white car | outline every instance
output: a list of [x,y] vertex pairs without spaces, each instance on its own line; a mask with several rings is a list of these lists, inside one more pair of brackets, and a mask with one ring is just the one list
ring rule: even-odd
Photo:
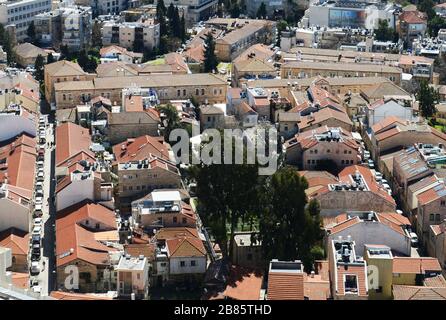
[[43,222],[42,218],[35,218],[34,221],[34,226],[39,226],[41,227]]
[[37,166],[39,169],[44,167],[44,161],[37,161]]
[[38,206],[38,205],[42,206],[43,204],[43,197],[36,197],[35,200],[35,205]]
[[411,244],[413,247],[417,247],[418,245],[418,237],[416,233],[412,232],[410,232],[409,235],[411,240]]
[[32,234],[38,234],[40,235],[42,231],[42,227],[40,226],[35,226],[33,229]]
[[37,261],[33,261],[30,268],[31,274],[38,274],[40,273],[40,269],[39,262]]

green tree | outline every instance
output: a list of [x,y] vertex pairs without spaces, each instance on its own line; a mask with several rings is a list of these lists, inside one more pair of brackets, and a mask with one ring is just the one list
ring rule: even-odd
[[288,26],[288,22],[284,20],[280,20],[277,24],[277,28],[276,26],[277,31],[277,35],[276,46],[280,47],[281,39],[281,33],[286,30]]
[[34,21],[33,22],[32,20],[27,29],[27,35],[30,43],[37,45],[36,33]]
[[[251,164],[246,164],[246,160],[242,164],[212,164],[208,165],[204,164],[197,165],[192,168],[192,175],[195,179],[197,183],[197,193],[198,202],[197,209],[204,224],[211,229],[212,235],[222,250],[223,256],[231,258],[234,241],[234,234],[240,221],[259,211],[258,192],[259,178],[257,165]],[[223,149],[221,155],[223,157]]]
[[422,116],[426,118],[431,117],[435,114],[436,110],[435,105],[438,103],[439,97],[438,91],[429,85],[427,81],[423,80],[420,84],[420,88],[416,95],[416,97],[419,102],[419,107]]
[[36,58],[34,66],[35,68],[35,73],[34,75],[36,80],[40,82],[42,84],[44,80],[44,64],[45,64],[43,56],[39,54]]
[[165,119],[164,120],[165,128],[164,133],[164,137],[165,141],[169,141],[169,138],[171,131],[177,128],[181,128],[180,118],[178,114],[178,112],[174,106],[169,103],[169,104],[165,105],[161,105],[157,107],[157,109],[160,113],[164,115]]
[[430,19],[428,21],[428,31],[430,36],[433,37],[437,37],[438,33],[439,30],[442,29],[446,28],[446,19],[438,15],[437,15]]
[[52,53],[49,53],[47,57],[47,64],[49,64],[55,62],[54,55],[53,57]]
[[164,4],[164,1],[162,0],[158,0],[156,8],[156,18],[160,25],[160,36],[168,35],[169,31],[168,29],[168,25],[166,21],[166,18],[167,10]]
[[89,72],[95,72],[97,65],[96,59],[93,57],[89,56],[85,50],[81,50],[78,55],[77,60],[78,64],[81,66],[84,71]]
[[262,2],[259,7],[257,11],[256,16],[257,18],[261,19],[265,18],[267,14],[266,7],[265,3],[263,2]]
[[392,28],[389,27],[388,22],[386,19],[379,19],[378,23],[378,27],[375,31],[375,36],[377,40],[382,41],[392,41],[394,36],[394,32]]
[[264,210],[259,216],[259,234],[252,240],[260,240],[265,259],[268,261],[275,258],[281,260],[290,260],[301,259],[306,270],[311,270],[315,258],[319,258],[319,254],[314,254],[318,251],[313,248],[320,246],[323,234],[321,228],[320,209],[317,201],[313,200],[307,205],[308,201],[305,192],[308,184],[304,177],[299,176],[298,172],[294,168],[288,167],[282,167],[273,175],[265,185],[264,199],[262,201]]
[[92,46],[94,47],[101,48],[102,46],[102,42],[101,25],[99,21],[97,20],[95,20],[95,21],[92,28]]
[[231,18],[238,18],[240,16],[241,12],[241,10],[239,4],[237,0],[234,0],[232,4],[231,3],[230,12]]
[[218,62],[217,55],[216,57],[215,50],[215,41],[213,37],[211,32],[209,32],[206,36],[206,38],[204,44],[204,72],[211,72],[217,68]]
[[11,65],[15,63],[16,61],[15,53],[13,49],[13,46],[11,38],[9,32],[5,32],[3,38],[3,49],[4,51],[7,55],[7,61],[8,65]]
[[435,3],[434,4],[433,0],[423,0],[418,3],[417,8],[418,10],[426,13],[429,20],[435,17],[436,13],[434,9]]
[[183,44],[186,40],[187,36],[187,32],[185,20],[184,11],[181,17],[180,24],[180,37]]

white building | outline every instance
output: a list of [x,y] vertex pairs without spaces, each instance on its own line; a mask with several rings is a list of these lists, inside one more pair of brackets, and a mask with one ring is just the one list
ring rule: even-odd
[[34,16],[40,13],[47,12],[51,10],[51,0],[28,0],[16,1],[0,0],[0,23],[4,25],[16,25],[16,37],[18,41],[23,41],[27,36],[27,31],[28,27],[33,20],[34,22]]
[[365,109],[367,121],[368,126],[371,127],[375,124],[381,121],[390,116],[395,116],[401,119],[406,120],[413,121],[418,120],[413,115],[413,110],[411,106],[404,106],[402,102],[398,102],[393,99],[387,100],[383,99],[375,102],[370,105]]
[[68,46],[70,50],[76,51],[87,48],[91,42],[92,22],[92,12],[90,7],[70,6],[58,8],[61,12],[62,45]]
[[198,22],[207,20],[213,16],[217,13],[218,0],[165,0],[164,2],[167,8],[172,2],[174,6],[178,6],[181,11],[181,8],[185,8],[185,14],[186,24],[189,26]]
[[133,50],[137,45],[141,51],[143,47],[152,50],[159,46],[160,32],[160,27],[159,23],[155,23],[154,20],[146,20],[143,22],[124,22],[120,23],[112,21],[106,22],[103,25],[101,30],[102,34],[102,42],[104,46],[115,44],[128,49]]
[[115,270],[117,273],[118,296],[129,296],[134,293],[136,297],[144,299],[147,298],[149,285],[149,266],[147,258],[143,256],[135,257],[131,257],[130,255],[126,255],[121,257],[117,266]]
[[28,231],[30,227],[30,191],[10,185],[2,185],[0,188],[0,232],[13,227],[21,230]]
[[321,0],[310,4],[309,9],[305,12],[304,21],[308,21],[308,26],[333,27],[344,27],[374,29],[378,27],[378,23],[380,19],[388,20],[388,25],[393,28],[395,27],[395,8],[393,4],[365,2],[352,2],[350,6],[340,2],[342,1],[330,2]]
[[[13,105],[7,107],[7,108],[0,112],[0,141],[4,141],[12,138],[24,133],[34,137],[36,136],[36,116],[29,112],[19,106]],[[2,96],[0,94],[0,99]]]

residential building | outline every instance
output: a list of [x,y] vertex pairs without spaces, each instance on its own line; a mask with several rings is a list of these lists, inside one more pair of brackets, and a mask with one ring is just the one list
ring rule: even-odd
[[181,176],[178,169],[171,161],[160,158],[154,157],[143,160],[118,163],[114,170],[118,177],[118,193],[121,206],[130,207],[131,202],[147,194],[156,189],[160,189],[165,188],[169,189],[182,188]]
[[428,237],[427,250],[429,255],[437,258],[443,270],[446,269],[446,221],[442,221],[442,222],[436,225],[430,225],[430,228]]
[[442,270],[437,258],[427,257],[393,257],[393,267],[392,269],[393,277],[392,281],[393,285],[421,285],[425,279],[435,277],[441,274]]
[[394,257],[391,248],[385,245],[381,245],[365,244],[364,249],[364,259],[367,263],[369,283],[370,283],[369,294],[369,300],[388,300],[392,299],[393,269],[393,261]]
[[117,0],[113,1],[107,0],[76,0],[73,2],[77,5],[91,7],[93,16],[96,17],[99,15],[108,15],[112,14],[117,15],[122,11],[128,8],[128,1],[122,0]]
[[434,187],[419,194],[418,198],[417,231],[420,240],[427,249],[428,246],[430,233],[433,225],[441,225],[446,218],[446,188],[443,182]]
[[34,23],[36,32],[36,37],[40,45],[47,47],[59,48],[62,40],[62,27],[63,29],[61,10],[54,10],[38,14],[35,17]]
[[422,143],[435,145],[440,143],[442,144],[446,144],[446,135],[442,133],[438,130],[424,123],[417,123],[405,121],[396,117],[387,117],[374,125],[364,140],[370,151],[373,158],[376,159],[381,155],[392,150],[402,149],[404,147],[408,147],[416,143]]
[[285,142],[284,146],[285,150],[287,163],[298,165],[303,170],[309,170],[318,168],[325,161],[330,161],[335,164],[339,168],[341,168],[355,164],[361,163],[360,150],[360,146],[353,137],[350,132],[346,131],[341,128],[331,128],[323,126],[316,129],[306,131],[295,135],[295,137]]
[[142,228],[146,230],[156,229],[166,227],[196,227],[197,223],[197,217],[191,206],[181,200],[181,196],[179,191],[169,190],[156,190],[142,198],[132,202],[132,223],[135,227]]
[[386,118],[390,116],[394,116],[399,118],[403,120],[413,121],[417,119],[413,114],[414,112],[410,104],[408,106],[398,102],[393,99],[382,99],[375,102],[369,105],[365,108],[368,128],[373,126],[373,125]]
[[233,259],[233,264],[239,266],[247,268],[256,268],[263,265],[264,261],[260,241],[255,242],[251,241],[252,236],[254,232],[236,232],[234,236],[234,240],[233,253],[232,255]]
[[409,234],[410,221],[405,217],[396,213],[379,213],[368,211],[365,212],[356,211],[352,212],[347,212],[338,216],[334,224],[324,226],[326,231],[326,241],[328,245],[335,239],[339,237],[347,238],[349,235],[356,245],[356,253],[361,256],[365,256],[364,245],[375,243],[379,238],[379,244],[385,245],[391,248],[392,250],[400,255],[411,256],[411,241]]
[[399,38],[403,40],[410,47],[411,47],[413,40],[420,36],[424,36],[427,30],[427,17],[425,13],[416,10],[414,11],[404,11],[399,15],[396,29],[399,35]]
[[225,122],[225,111],[218,105],[204,105],[200,107],[200,121],[201,127],[204,131],[204,129],[213,128],[217,128],[221,129],[224,128]]
[[172,152],[169,144],[165,142],[163,137],[153,137],[148,135],[144,135],[136,138],[130,138],[122,143],[113,146],[113,152],[115,156],[116,162],[120,163],[124,163],[130,161],[136,161],[148,159],[154,157],[162,158],[168,160],[173,160],[172,156]]
[[74,51],[76,52],[83,49],[87,49],[91,45],[92,22],[92,12],[90,7],[72,6],[67,6],[59,7],[61,18],[61,25],[62,35],[61,44],[67,47],[70,51]]
[[24,41],[27,37],[27,31],[28,27],[33,20],[36,15],[42,13],[47,12],[51,10],[51,0],[20,0],[18,1],[2,1],[0,4],[0,23],[5,26],[10,25],[15,25],[15,34],[18,41]]
[[160,25],[152,19],[149,19],[138,22],[118,22],[110,21],[103,24],[101,29],[102,35],[102,41],[104,46],[113,45],[117,45],[133,51],[143,50],[145,48],[151,50],[159,46],[160,32]]
[[305,171],[301,173],[307,179],[309,186],[307,190],[307,196],[311,199],[316,199],[320,202],[321,214],[323,217],[328,216],[335,216],[347,211],[363,211],[386,212],[395,212],[396,208],[395,201],[386,189],[373,178],[373,174],[370,169],[363,166],[354,165],[345,168],[339,173],[338,178],[325,172],[313,171]]
[[270,263],[268,277],[267,295],[266,300],[304,300],[304,274],[303,265],[300,260],[290,261],[280,261],[274,258]]
[[36,59],[39,55],[43,57],[43,63],[46,64],[47,60],[48,53],[44,50],[30,43],[24,43],[17,45],[14,49],[15,56],[17,63],[23,67],[34,66]]
[[79,292],[106,292],[110,290],[116,289],[116,280],[109,279],[113,270],[112,263],[112,258],[110,254],[118,250],[112,246],[107,246],[105,239],[110,243],[110,239],[115,239],[116,243],[119,239],[115,215],[114,212],[98,204],[94,204],[89,202],[82,202],[67,208],[57,213],[55,230],[56,234],[56,259],[57,281],[58,286],[62,291],[67,290],[64,285],[66,277],[66,267],[76,265],[79,272]]
[[247,269],[233,265],[229,271],[228,282],[227,286],[222,294],[224,299],[231,300],[261,300],[262,296],[262,290],[263,276],[259,272],[251,271]]
[[101,48],[100,51],[101,59],[101,63],[108,63],[116,61],[120,61],[124,63],[132,64],[137,63],[141,63],[143,57],[142,53],[138,53],[131,51],[129,51],[125,48],[114,45],[109,46]]
[[163,228],[157,232],[155,237],[157,242],[156,254],[155,259],[156,263],[154,276],[156,277],[158,283],[164,283],[169,282],[173,283],[186,282],[198,284],[204,277],[207,267],[207,255],[205,247],[198,233],[196,228]]
[[[19,136],[25,134],[25,139],[30,141],[29,137],[36,137],[36,126],[37,118],[36,114],[28,111],[23,107],[16,105],[11,104],[1,111],[0,112],[0,121],[2,125],[0,128],[0,141],[5,141]],[[32,143],[31,141],[28,142]]]
[[369,286],[367,278],[367,263],[363,258],[356,255],[356,250],[355,241],[348,239],[341,239],[332,240],[329,244],[328,258],[329,262],[329,269],[332,295],[334,300],[367,300],[369,293]]
[[5,247],[11,249],[12,259],[12,265],[9,269],[13,272],[28,272],[28,252],[30,247],[29,244],[30,239],[29,233],[15,228],[11,228],[0,232],[0,247]]
[[322,108],[324,109],[319,109],[305,116],[301,116],[300,121],[298,123],[299,131],[301,132],[314,130],[320,127],[326,126],[329,127],[335,127],[343,129],[345,132],[349,132],[353,131],[353,124],[348,115],[345,111],[341,111],[335,110],[331,108]]
[[214,16],[217,11],[218,1],[216,0],[166,0],[165,3],[166,7],[172,3],[180,8],[184,8],[185,17],[187,26],[191,26],[201,21],[205,21]]
[[115,269],[117,273],[117,285],[118,295],[122,297],[130,297],[133,293],[137,299],[147,299],[149,287],[149,267],[148,260],[145,256],[132,257],[129,255],[122,255]]

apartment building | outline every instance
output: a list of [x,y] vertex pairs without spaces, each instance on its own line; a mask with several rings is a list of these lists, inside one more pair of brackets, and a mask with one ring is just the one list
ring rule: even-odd
[[400,255],[411,256],[411,240],[409,236],[410,227],[411,223],[407,218],[397,213],[379,213],[371,211],[360,212],[359,210],[354,212],[347,212],[337,216],[335,223],[324,226],[326,233],[325,240],[327,244],[339,237],[345,238],[349,235],[356,244],[356,253],[361,256],[364,256],[364,246],[371,243],[375,243],[379,239],[379,244],[385,245],[389,247]]
[[183,11],[185,13],[186,25],[191,26],[196,23],[201,21],[205,21],[214,16],[217,11],[218,0],[166,0],[164,2],[167,8],[171,3],[180,8],[184,8]]
[[399,15],[397,24],[397,28],[396,28],[400,38],[411,48],[413,40],[419,36],[423,36],[427,30],[427,17],[425,13],[416,10],[414,11],[404,11]]
[[355,78],[362,77],[383,77],[389,79],[397,85],[401,84],[402,71],[400,68],[386,65],[368,64],[361,64],[317,62],[303,61],[292,61],[283,63],[281,66],[280,74],[283,79],[296,79],[320,76],[325,77],[351,77]]
[[397,209],[395,201],[386,189],[374,179],[373,174],[370,169],[359,165],[355,165],[344,168],[336,177],[324,171],[304,171],[300,173],[307,179],[309,186],[307,190],[307,196],[311,199],[317,199],[320,204],[322,217],[332,217],[347,211],[364,211],[387,212],[393,212]]
[[391,98],[384,99],[378,100],[369,105],[365,109],[366,119],[368,127],[371,127],[375,124],[387,117],[394,116],[399,118],[403,120],[412,121],[418,120],[414,115],[414,111],[410,105],[408,106],[403,103]]
[[0,23],[5,26],[10,25],[15,25],[16,31],[15,33],[17,41],[24,41],[27,37],[27,30],[32,21],[34,21],[35,16],[41,13],[47,12],[51,10],[51,0],[28,0],[10,1],[4,0],[0,2]]
[[444,221],[437,225],[431,225],[429,232],[427,250],[429,255],[437,258],[442,268],[446,270],[446,221]]
[[118,295],[121,297],[130,297],[133,293],[137,299],[147,299],[149,288],[149,266],[148,259],[142,255],[136,257],[132,257],[129,255],[123,255],[120,259],[118,264],[115,269],[117,274],[117,285]]
[[90,7],[71,6],[58,7],[61,15],[61,25],[62,35],[61,44],[68,47],[69,51],[77,51],[88,48],[91,43],[92,21],[92,12]]
[[265,262],[264,260],[260,241],[255,242],[251,241],[252,232],[236,232],[234,236],[233,257],[233,264],[241,267],[250,268],[255,268],[261,265]]
[[48,53],[44,50],[30,43],[23,43],[14,47],[14,51],[16,60],[19,65],[23,67],[34,66],[36,60],[39,55],[42,56],[44,62],[46,65]]
[[113,253],[117,253],[117,249],[112,246],[106,246],[106,238],[109,245],[114,239],[115,244],[119,238],[117,228],[116,218],[114,212],[100,205],[85,201],[58,212],[57,214],[55,230],[56,234],[56,241],[55,245],[56,255],[57,286],[63,290],[67,290],[64,285],[66,277],[66,267],[76,265],[79,272],[79,292],[106,292],[110,290],[116,289],[116,279],[112,279],[111,274],[113,271]]
[[160,25],[153,20],[147,19],[149,20],[142,20],[139,22],[120,22],[110,21],[103,24],[101,29],[102,37],[102,42],[104,46],[111,45],[118,45],[127,49],[135,51],[141,50],[144,48],[151,50],[159,46],[160,32]]
[[73,2],[77,5],[91,7],[92,11],[93,17],[97,17],[99,15],[117,15],[128,7],[128,1],[124,0],[76,0]]
[[182,185],[181,176],[178,169],[173,162],[155,157],[140,161],[133,161],[117,164],[114,169],[114,170],[118,177],[118,194],[121,207],[129,208],[132,201],[145,195],[156,189],[160,189],[164,188],[171,189],[182,189]]
[[38,14],[35,17],[34,23],[36,32],[36,36],[38,41],[41,46],[52,47],[58,49],[60,45],[62,38],[62,30],[61,15],[61,11],[56,9],[51,11]]
[[248,48],[253,45],[260,42],[268,44],[273,43],[275,36],[275,22],[266,20],[233,19],[225,18],[215,18],[206,21],[206,25],[226,30],[223,36],[216,39],[215,52],[219,60],[228,62],[232,61]]
[[331,128],[323,126],[316,129],[303,132],[295,135],[295,137],[285,142],[284,146],[285,150],[287,163],[297,165],[303,170],[309,170],[317,168],[323,161],[330,160],[335,163],[338,168],[341,168],[355,164],[361,163],[360,150],[360,146],[353,137],[350,132],[346,131],[341,128]]
[[161,228],[186,227],[193,228],[197,226],[197,217],[190,205],[182,201],[180,193],[178,190],[156,190],[142,198],[132,202],[132,223],[133,225],[146,230],[157,229]]
[[329,272],[333,299],[338,300],[367,300],[369,292],[369,285],[367,277],[367,263],[363,258],[356,254],[356,244],[350,237],[332,240],[329,244],[328,256],[329,264]]

